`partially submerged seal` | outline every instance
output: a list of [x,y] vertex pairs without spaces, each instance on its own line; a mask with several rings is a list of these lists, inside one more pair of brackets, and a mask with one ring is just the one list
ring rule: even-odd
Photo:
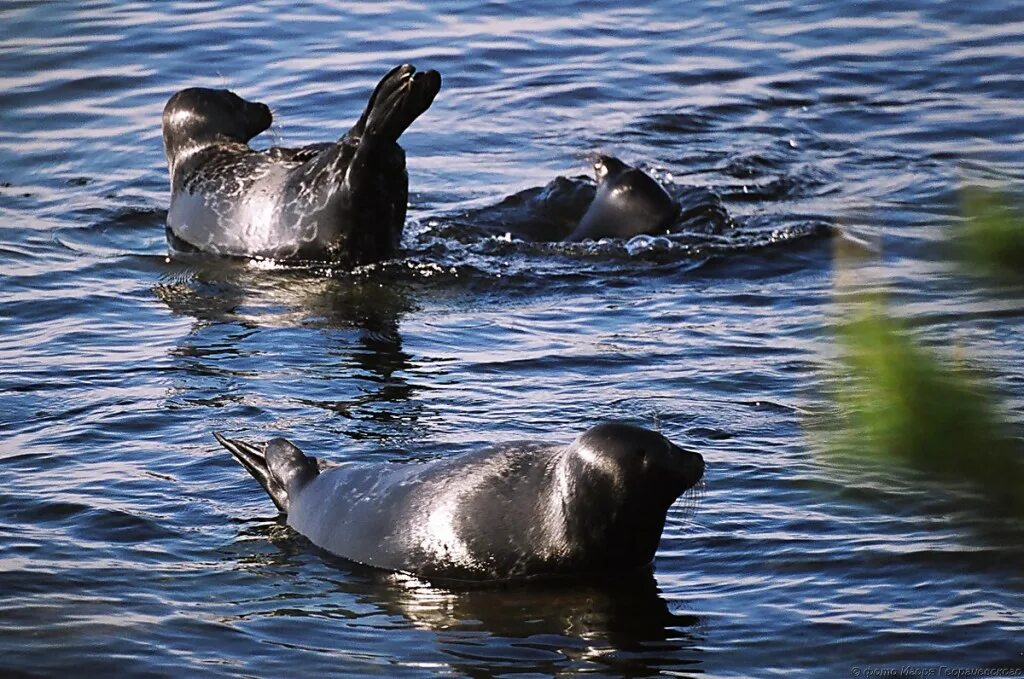
[[360,119],[338,142],[317,144],[296,149],[273,148],[260,152],[248,147],[248,141],[271,126],[272,114],[265,104],[247,101],[230,91],[199,88],[184,89],[170,98],[163,111],[163,140],[171,178],[171,201],[167,219],[168,238],[173,249],[225,255],[279,259],[331,259],[358,265],[387,259],[396,253],[406,217],[408,185],[404,150],[396,143],[403,132],[429,107],[440,88],[441,78],[436,71],[417,72],[412,65],[402,65],[387,73],[374,90]]
[[640,169],[628,165],[616,158],[601,154],[594,159],[594,170],[598,185],[593,199],[577,226],[565,239],[569,242],[610,237],[627,239],[640,234],[654,235],[669,230],[679,213],[679,205],[658,182]]
[[283,438],[259,446],[214,435],[260,483],[280,510],[287,514],[288,525],[331,554],[375,567],[432,578],[485,581],[624,571],[646,567],[652,563],[670,505],[703,477],[704,459],[697,453],[680,448],[656,432],[623,423],[609,422],[592,427],[567,446],[528,442],[498,446],[427,463],[348,463],[328,468]]
[[[638,235],[659,235],[676,231],[710,207],[724,215],[718,197],[706,189],[693,187],[684,194],[673,195],[650,175],[611,156],[600,155],[592,157],[596,183],[582,176],[570,177],[559,176],[544,186],[526,189],[505,198],[498,204],[469,211],[464,217],[466,225],[493,235],[508,235],[531,242],[569,242],[607,238],[629,239]],[[719,216],[714,212],[708,212],[710,218]]]

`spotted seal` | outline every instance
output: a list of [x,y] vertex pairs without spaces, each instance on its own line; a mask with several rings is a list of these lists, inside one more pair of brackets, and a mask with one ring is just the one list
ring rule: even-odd
[[357,265],[388,259],[397,251],[406,215],[408,190],[405,154],[397,142],[401,134],[429,107],[442,85],[437,71],[418,72],[410,64],[393,68],[376,86],[361,117],[339,141],[296,148],[251,149],[248,142],[271,125],[272,113],[264,103],[247,101],[230,91],[192,87],[173,94],[163,110],[163,142],[170,173],[171,200],[167,218],[167,236],[173,250],[198,250],[212,254],[277,259],[330,259]]

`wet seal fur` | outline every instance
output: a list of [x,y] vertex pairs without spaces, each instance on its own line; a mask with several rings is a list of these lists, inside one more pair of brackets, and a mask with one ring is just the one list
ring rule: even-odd
[[235,256],[275,259],[325,259],[359,265],[389,259],[398,249],[407,210],[408,188],[405,154],[397,142],[401,134],[429,107],[440,88],[441,78],[436,71],[417,72],[412,65],[401,65],[390,71],[375,88],[360,119],[338,142],[317,144],[295,149],[274,147],[261,152],[248,147],[248,141],[271,126],[272,114],[266,104],[247,101],[229,91],[193,87],[172,95],[163,112],[163,141],[171,178],[171,201],[167,219],[168,238],[172,249]]
[[577,226],[564,240],[572,242],[588,239],[597,240],[608,237],[628,239],[634,236],[644,234],[653,235],[666,232],[671,228],[680,212],[679,205],[659,183],[641,170],[611,156],[599,155],[594,160],[594,170],[598,185],[593,199]]
[[467,211],[459,220],[459,224],[482,234],[501,237],[506,234],[530,242],[574,242],[612,238],[627,240],[639,235],[660,235],[693,229],[701,231],[725,229],[732,223],[718,196],[704,187],[665,187],[645,172],[609,155],[594,155],[592,159],[596,182],[582,176],[557,177],[545,186],[526,189],[505,198],[497,204]]
[[365,565],[436,579],[472,581],[501,581],[573,575],[623,572],[651,566],[670,505],[703,477],[704,461],[700,454],[678,447],[656,432],[624,423],[610,422],[592,427],[567,446],[528,442],[497,446],[428,463],[348,463],[330,467],[305,454],[284,438],[257,445],[213,435],[257,479],[287,518],[288,525],[330,553]]

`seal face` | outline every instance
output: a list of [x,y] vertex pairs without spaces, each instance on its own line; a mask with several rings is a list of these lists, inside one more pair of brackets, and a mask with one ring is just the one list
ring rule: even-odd
[[397,142],[401,134],[430,106],[442,83],[437,71],[418,72],[409,64],[392,69],[376,86],[360,119],[338,142],[317,144],[295,149],[276,148],[256,152],[247,143],[270,126],[273,116],[265,104],[247,101],[229,91],[190,87],[171,96],[163,112],[163,141],[171,178],[171,201],[166,224],[172,249],[197,250],[219,255],[284,259],[333,259],[359,265],[392,257],[398,247],[407,210],[408,186],[404,152]]
[[675,201],[659,183],[641,170],[630,166],[611,156],[601,155],[594,160],[594,170],[598,185],[594,198],[575,229],[565,240],[570,241],[594,240],[606,237],[627,238],[642,234],[654,234],[668,230],[679,213],[679,207]]
[[656,432],[627,424],[611,422],[592,427],[566,447],[527,442],[485,449],[425,464],[349,463],[327,469],[281,438],[260,447],[214,435],[263,486],[280,509],[288,514],[288,524],[321,548],[346,559],[389,570],[402,571],[429,578],[484,581],[632,570],[651,565],[670,505],[703,476],[704,462],[699,454],[678,447]]

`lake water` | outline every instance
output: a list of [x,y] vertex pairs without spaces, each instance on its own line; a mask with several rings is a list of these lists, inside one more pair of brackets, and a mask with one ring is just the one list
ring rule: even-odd
[[[7,676],[425,676],[564,675],[848,676],[875,667],[1024,667],[1024,557],[1020,528],[974,512],[971,490],[931,488],[886,473],[839,470],[815,454],[805,431],[809,413],[822,413],[821,378],[834,353],[825,324],[834,316],[833,229],[878,251],[864,273],[887,284],[897,308],[929,343],[955,347],[985,368],[1011,419],[1024,415],[1024,306],[1018,293],[994,294],[949,265],[946,238],[957,222],[962,184],[1020,187],[1024,176],[1024,5],[1001,2],[755,2],[547,3],[9,2],[0,5],[0,547],[0,667]],[[210,436],[213,429],[250,440],[286,435],[310,453],[335,460],[433,460],[489,443],[527,438],[567,441],[592,424],[614,417],[649,426],[706,456],[705,486],[671,509],[652,577],[621,584],[451,590],[327,559],[283,525],[263,491]],[[411,210],[401,259],[354,273],[168,260],[163,226],[169,195],[160,138],[160,111],[172,92],[190,85],[224,86],[274,107],[277,124],[253,145],[298,145],[337,138],[354,122],[379,76],[402,61],[441,71],[445,85],[433,106],[402,138],[409,160]],[[478,232],[486,208],[519,191],[588,172],[587,153],[605,151],[642,165],[672,187],[699,187],[719,198],[735,224],[725,232],[570,248],[526,244]]]

